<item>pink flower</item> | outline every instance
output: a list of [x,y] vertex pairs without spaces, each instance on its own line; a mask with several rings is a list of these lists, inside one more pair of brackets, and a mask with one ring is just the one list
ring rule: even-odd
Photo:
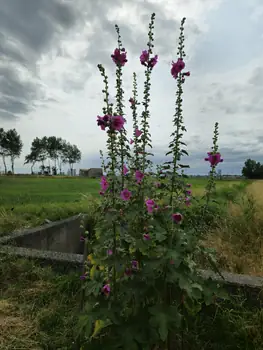
[[108,250],[107,251],[107,255],[111,256],[113,253],[114,252],[110,249]]
[[221,162],[223,162],[223,158],[222,160],[221,155],[218,151],[217,153],[208,152],[208,157],[204,159],[206,160],[204,161],[209,161],[211,166],[211,167],[215,167],[216,166]]
[[172,213],[172,220],[176,223],[178,224],[181,223],[181,222],[183,218],[182,214],[178,213],[174,213],[173,215]]
[[147,63],[149,59],[149,52],[147,50],[143,50],[141,56],[140,55],[140,60],[141,64],[146,66]]
[[152,213],[156,205],[154,201],[155,200],[149,199],[145,201],[145,202],[147,209],[148,213]]
[[187,190],[186,193],[187,195],[191,195],[192,193],[192,191],[191,190]]
[[97,116],[97,125],[101,127],[101,130],[105,130],[105,129],[109,124],[110,116],[108,115],[104,115],[103,117]]
[[191,204],[191,198],[187,197],[185,199],[185,204],[186,206],[190,206]]
[[160,182],[156,182],[155,185],[158,189],[159,188],[161,187],[161,183]]
[[188,183],[187,185],[186,183],[186,187],[190,188],[191,186],[192,188],[192,185]]
[[152,58],[151,58],[148,65],[150,65],[148,66],[152,68],[157,64],[158,60],[158,55],[156,55]]
[[185,64],[182,58],[178,58],[177,62],[172,62],[171,74],[175,79],[177,78],[179,73],[185,68]]
[[120,131],[124,126],[125,120],[123,117],[124,116],[111,116],[110,123],[111,129],[114,130]]
[[129,171],[125,164],[123,166],[123,175],[127,175],[128,171]]
[[106,177],[104,176],[102,176],[100,184],[101,185],[101,189],[104,193],[109,187],[109,184]]
[[99,193],[102,197],[105,193],[103,191],[99,191]]
[[114,52],[111,56],[112,59],[117,66],[124,66],[127,62],[127,53],[123,47],[120,51],[120,49],[116,48]]
[[107,284],[103,286],[102,291],[104,294],[108,296],[109,295],[111,290],[110,285],[111,284]]
[[138,261],[136,260],[132,260],[131,265],[132,263],[132,269],[133,269],[137,270],[139,267]]
[[135,135],[136,137],[140,137],[142,133],[142,131],[141,131],[137,128],[135,131]]
[[188,76],[189,77],[190,76],[190,72],[188,71],[189,72],[184,72],[183,74],[184,76]]
[[131,196],[131,192],[127,189],[124,189],[121,193],[121,198],[125,201],[126,201],[130,200]]
[[141,183],[142,179],[144,178],[144,174],[138,170],[136,170],[135,175],[135,177],[137,181],[137,183]]
[[145,240],[147,241],[151,239],[149,234],[143,234],[144,241]]
[[136,104],[135,103],[135,100],[131,97],[129,100],[129,101],[131,104],[132,105]]
[[145,50],[143,50],[140,56],[140,61],[142,65],[147,66],[151,68],[152,68],[157,64],[158,60],[158,55],[153,56],[155,57],[150,58],[149,51]]
[[130,139],[129,143],[132,144],[134,143],[134,140],[132,139]]

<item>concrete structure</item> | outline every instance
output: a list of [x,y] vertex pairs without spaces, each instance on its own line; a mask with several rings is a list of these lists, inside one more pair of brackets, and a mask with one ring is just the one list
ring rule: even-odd
[[98,178],[102,176],[103,174],[103,172],[101,168],[91,168],[89,169],[80,169],[79,172],[79,176],[82,176],[92,178]]

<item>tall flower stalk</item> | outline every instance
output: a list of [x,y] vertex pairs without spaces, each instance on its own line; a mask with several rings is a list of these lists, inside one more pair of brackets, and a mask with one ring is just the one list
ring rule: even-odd
[[[123,75],[122,70],[127,61],[125,48],[123,48],[121,39],[120,32],[118,25],[115,25],[115,29],[117,33],[117,37],[118,47],[112,56],[112,58],[116,66],[116,112],[117,115],[124,116],[124,93],[122,85],[123,85],[122,77]],[[119,143],[120,147],[119,152],[120,163],[121,181],[121,188],[123,191],[124,185],[124,178],[123,169],[125,164],[124,160],[129,154],[129,147],[127,137],[127,133],[124,127],[119,134]]]
[[218,151],[218,144],[219,130],[218,132],[219,126],[217,121],[215,124],[213,138],[213,143],[212,150],[206,154],[209,156],[205,158],[205,161],[207,161],[210,163],[211,169],[209,173],[209,177],[208,182],[206,188],[205,197],[206,195],[206,206],[207,206],[213,193],[215,190],[215,183],[216,169],[217,165],[221,162],[223,162],[223,158],[222,160],[221,155]]
[[158,55],[153,56],[154,40],[154,33],[153,35],[155,17],[155,13],[153,13],[149,24],[148,41],[147,45],[148,49],[143,51],[140,57],[141,64],[146,67],[145,72],[144,93],[142,105],[143,105],[143,109],[141,119],[141,128],[143,133],[141,139],[142,168],[142,172],[145,173],[146,168],[152,163],[147,157],[146,148],[147,146],[152,148],[151,141],[151,136],[149,130],[150,126],[149,123],[150,113],[149,109],[150,101],[151,75],[152,71],[158,60]]
[[168,168],[170,168],[170,164],[172,164],[171,193],[170,191],[170,205],[173,206],[173,200],[176,186],[176,182],[178,177],[178,168],[180,167],[179,162],[181,159],[182,154],[187,154],[186,150],[181,150],[180,146],[185,145],[182,141],[183,133],[187,131],[183,123],[183,111],[182,107],[183,97],[183,89],[182,87],[185,80],[185,76],[190,76],[190,72],[184,73],[181,71],[185,68],[185,64],[183,60],[185,56],[184,45],[184,25],[186,18],[183,18],[181,22],[180,31],[178,50],[177,54],[179,57],[177,62],[172,62],[171,74],[177,80],[176,103],[175,112],[173,121],[174,129],[173,133],[171,134],[172,140],[169,145],[170,151],[166,155],[172,154],[172,162],[168,162]]

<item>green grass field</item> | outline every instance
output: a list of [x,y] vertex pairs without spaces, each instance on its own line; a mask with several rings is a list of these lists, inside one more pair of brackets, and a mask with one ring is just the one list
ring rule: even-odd
[[[91,211],[94,198],[99,198],[99,179],[90,179],[82,177],[45,177],[23,176],[6,177],[2,176],[0,180],[0,235],[6,234],[14,230],[38,225],[43,223],[46,218],[53,221],[58,220],[81,213],[87,213]],[[192,178],[188,180],[192,185],[194,195],[201,195],[204,191],[207,180],[205,179]],[[231,187],[240,183],[240,181],[218,181],[217,186],[218,190]]]

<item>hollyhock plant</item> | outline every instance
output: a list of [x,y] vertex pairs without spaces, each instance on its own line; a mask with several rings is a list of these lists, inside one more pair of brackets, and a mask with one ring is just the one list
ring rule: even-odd
[[111,56],[114,63],[117,65],[123,66],[128,62],[127,57],[127,53],[123,47],[122,49],[116,48]]
[[181,213],[176,213],[172,214],[172,220],[176,223],[178,224],[182,222],[183,217]]
[[112,116],[110,120],[110,126],[112,130],[119,131],[124,127],[125,120],[123,116]]
[[[182,157],[188,154],[182,139],[186,130],[183,119],[183,84],[185,77],[190,76],[190,72],[184,72],[186,65],[184,47],[184,18],[181,23],[179,39],[178,56],[173,60],[171,81],[174,85],[176,104],[171,129],[171,136],[167,146],[167,160],[155,172],[150,150],[153,146],[150,131],[151,105],[151,80],[158,58],[153,52],[154,44],[154,27],[155,13],[150,20],[146,50],[141,53],[140,60],[144,68],[144,86],[141,103],[138,102],[137,75],[133,72],[133,87],[129,105],[132,121],[125,107],[124,91],[122,78],[126,73],[127,51],[123,48],[118,26],[116,27],[118,45],[111,57],[116,65],[116,93],[114,106],[109,100],[110,92],[109,79],[103,66],[98,65],[104,84],[102,92],[104,104],[101,115],[97,117],[97,125],[107,133],[105,161],[101,151],[102,167],[105,175],[101,179],[101,196],[92,229],[95,239],[87,246],[89,258],[85,266],[88,272],[83,279],[84,292],[82,298],[83,308],[80,320],[80,347],[85,348],[140,349],[174,349],[173,334],[181,334],[183,327],[188,321],[188,317],[198,310],[204,301],[208,304],[214,294],[220,295],[216,286],[212,289],[212,283],[203,282],[194,258],[201,249],[205,257],[206,250],[201,244],[194,222],[190,216],[191,212],[187,207],[191,202],[191,190],[185,179],[184,169],[188,166],[183,164]],[[181,309],[182,294],[188,308]],[[126,136],[132,123],[131,139]],[[212,154],[219,153],[214,143]],[[127,343],[127,328],[130,336]],[[96,338],[92,333],[96,327]],[[210,170],[214,171],[215,165]],[[136,338],[136,343],[131,342]]]
[[145,175],[140,171],[138,170],[136,170],[135,175],[135,179],[136,177],[137,184],[141,183]]
[[125,190],[121,191],[121,198],[125,201],[126,201],[130,200],[131,196],[131,192],[127,189],[123,189]]
[[210,152],[207,153],[208,157],[204,159],[206,160],[204,161],[209,161],[211,166],[211,167],[216,166],[221,162],[223,162],[223,158],[222,160],[221,155],[218,151],[217,153]]
[[129,171],[126,165],[124,163],[123,170],[123,175],[127,175]]
[[102,293],[106,295],[107,296],[110,294],[111,290],[110,286],[111,285],[108,284],[104,285],[102,289]]
[[145,241],[149,241],[151,239],[150,234],[143,234],[143,238]]
[[135,135],[136,137],[140,137],[142,135],[142,131],[141,131],[138,129],[135,130]]
[[101,186],[101,191],[105,192],[109,188],[109,184],[106,177],[104,176],[102,176],[100,184]]

